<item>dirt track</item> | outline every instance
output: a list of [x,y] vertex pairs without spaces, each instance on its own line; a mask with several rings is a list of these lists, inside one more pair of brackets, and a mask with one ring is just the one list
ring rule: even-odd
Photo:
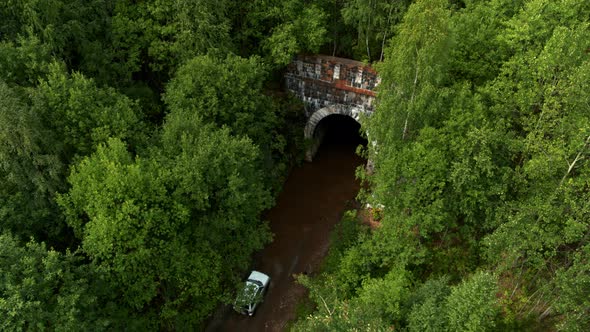
[[336,131],[344,137],[332,136],[322,145],[313,163],[306,163],[299,168],[294,169],[286,183],[276,205],[267,215],[272,231],[275,235],[274,241],[255,257],[255,268],[271,276],[271,284],[263,302],[253,317],[240,315],[227,308],[221,311],[208,327],[206,331],[236,331],[240,332],[257,331],[283,331],[288,321],[294,319],[296,304],[306,295],[306,290],[294,281],[293,275],[301,273],[314,273],[329,249],[329,235],[332,228],[339,220],[347,206],[351,204],[359,189],[359,185],[354,176],[355,168],[364,161],[353,153],[359,142],[356,138],[350,139],[351,135],[341,128]]

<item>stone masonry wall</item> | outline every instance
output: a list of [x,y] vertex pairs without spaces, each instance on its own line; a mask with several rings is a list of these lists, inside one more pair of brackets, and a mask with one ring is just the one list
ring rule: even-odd
[[294,93],[305,102],[306,114],[309,117],[318,110],[329,106],[338,105],[349,108],[355,108],[366,113],[370,113],[374,111],[375,87],[381,82],[374,69],[364,63],[352,60],[327,56],[300,56],[289,65],[285,76],[287,89]]

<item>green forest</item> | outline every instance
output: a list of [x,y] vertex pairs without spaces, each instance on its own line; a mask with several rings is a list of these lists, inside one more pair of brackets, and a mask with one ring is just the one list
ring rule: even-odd
[[325,54],[369,62],[381,76],[375,114],[360,120],[369,143],[360,152],[375,165],[372,172],[356,171],[363,184],[358,200],[372,205],[379,225],[371,229],[359,223],[355,211],[347,212],[333,235],[332,246],[320,274],[297,279],[309,289],[310,309],[290,327],[296,331],[590,331],[590,1],[581,0],[1,0],[0,15],[0,331],[200,330],[219,304],[232,302],[236,283],[251,264],[253,255],[273,239],[263,215],[273,204],[291,168],[301,162],[305,148],[303,106],[281,88],[284,69],[298,54]]

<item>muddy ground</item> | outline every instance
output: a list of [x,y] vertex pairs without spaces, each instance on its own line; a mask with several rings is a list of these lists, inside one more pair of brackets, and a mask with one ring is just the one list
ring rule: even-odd
[[296,283],[293,276],[300,273],[313,274],[319,267],[329,248],[329,235],[334,226],[340,219],[344,211],[351,208],[360,186],[354,175],[356,167],[365,162],[354,153],[356,146],[362,142],[356,134],[358,127],[341,119],[336,119],[335,124],[330,124],[328,135],[312,163],[306,163],[292,171],[274,208],[269,211],[266,217],[274,234],[274,241],[255,256],[254,268],[269,275],[271,282],[263,303],[259,306],[254,316],[250,317],[236,313],[228,306],[221,308],[205,331],[236,331],[240,332],[257,331],[283,331],[290,320],[295,318],[297,304],[305,297],[306,289]]

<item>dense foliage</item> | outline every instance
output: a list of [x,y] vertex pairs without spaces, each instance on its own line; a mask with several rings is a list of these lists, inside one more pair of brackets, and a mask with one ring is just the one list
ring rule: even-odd
[[373,174],[361,174],[367,183],[361,199],[382,208],[381,226],[372,230],[363,229],[348,214],[322,276],[301,278],[317,307],[315,312],[293,326],[296,331],[362,331],[472,331],[518,329],[590,330],[590,295],[590,2],[582,0],[248,0],[244,1],[216,0],[11,0],[0,2],[0,287],[0,330],[196,330],[219,303],[231,301],[233,286],[250,262],[250,256],[273,238],[260,214],[271,206],[290,165],[301,155],[302,115],[280,89],[281,71],[297,53],[321,53],[374,62],[381,78],[377,112],[363,123],[372,143],[365,152],[375,165]]
[[324,10],[318,5],[307,7],[303,2],[215,1],[110,1],[21,0],[0,2],[0,202],[1,266],[0,304],[2,329],[98,330],[129,329],[196,330],[219,303],[229,301],[235,283],[251,261],[251,254],[270,241],[271,235],[260,213],[269,208],[290,166],[301,154],[301,115],[279,88],[280,69],[298,52],[317,51],[326,41]]
[[375,163],[374,173],[363,175],[368,184],[365,199],[374,206],[383,206],[380,228],[359,232],[355,240],[334,250],[324,273],[316,279],[301,278],[317,304],[317,311],[296,325],[295,331],[381,331],[392,330],[429,331],[544,330],[587,331],[590,327],[590,255],[590,164],[590,75],[590,3],[586,1],[500,0],[449,2],[445,0],[418,0],[411,4],[385,52],[385,60],[377,65],[382,80],[378,95],[378,111],[364,124],[373,143],[368,146],[367,156]]

